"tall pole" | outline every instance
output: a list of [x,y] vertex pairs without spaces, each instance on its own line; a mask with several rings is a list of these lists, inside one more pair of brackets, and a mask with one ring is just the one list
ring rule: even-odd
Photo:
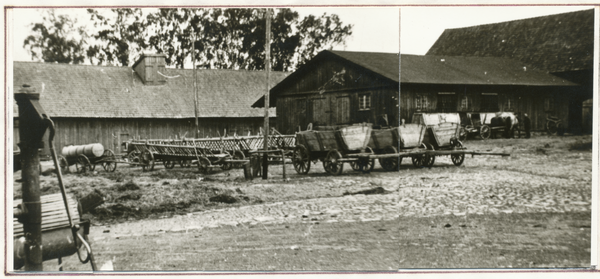
[[195,123],[195,139],[199,138],[199,130],[198,109],[198,102],[197,81],[197,73],[195,61],[195,42],[196,40],[195,31],[193,35],[192,33],[192,52],[193,72],[194,80],[193,84],[194,90],[194,101]]
[[[266,16],[266,34],[265,51],[266,55],[265,59],[266,81],[266,90],[264,100],[265,104],[264,109],[264,150],[267,151],[268,149],[269,123],[269,100],[270,78],[270,52],[271,30],[271,14],[270,16],[271,9],[266,9],[265,18]],[[263,167],[262,178],[267,180],[268,176],[268,153],[263,153]]]
[[40,162],[39,155],[39,149],[43,147],[43,136],[47,128],[47,124],[44,121],[46,114],[39,103],[39,95],[34,88],[27,86],[23,86],[14,96],[17,102],[19,111],[19,131],[20,141],[19,145],[21,153],[22,163],[22,214],[17,217],[22,224],[25,235],[25,261],[24,265],[26,271],[43,271],[42,254],[42,223],[41,200],[41,192],[39,182],[39,166]]

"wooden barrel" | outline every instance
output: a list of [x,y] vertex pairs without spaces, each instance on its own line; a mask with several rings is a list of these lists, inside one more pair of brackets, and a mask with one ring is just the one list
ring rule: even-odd
[[81,145],[77,145],[65,146],[62,150],[62,155],[65,157],[75,157],[82,154],[88,157],[92,158],[97,157],[101,157],[104,152],[104,147],[99,143],[93,143],[95,144]]

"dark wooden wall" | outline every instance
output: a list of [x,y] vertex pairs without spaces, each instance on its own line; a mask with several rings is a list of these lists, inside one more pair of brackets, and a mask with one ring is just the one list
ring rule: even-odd
[[[464,111],[469,112],[484,112],[481,106],[482,100],[482,93],[498,93],[498,111],[507,111],[527,113],[532,123],[532,130],[545,130],[546,116],[556,116],[560,118],[565,128],[569,128],[569,104],[578,87],[545,87],[523,86],[482,86],[448,85],[406,84],[402,84],[400,97],[401,119],[406,119],[407,123],[412,122],[412,114],[419,111],[428,112],[439,112],[438,106],[439,92],[454,92],[456,96],[456,112]],[[417,99],[426,97],[426,105],[417,108]],[[547,97],[552,103],[549,108],[546,103]],[[467,101],[463,102],[465,96]]]
[[[295,77],[294,82],[289,82],[278,89],[276,102],[277,116],[277,129],[284,134],[294,133],[299,127],[304,131],[308,124],[319,125],[341,125],[367,122],[376,125],[382,125],[382,115],[387,115],[389,125],[398,125],[398,83],[380,76],[363,68],[335,60],[325,60]],[[371,107],[367,110],[359,110],[359,96],[369,93],[371,100]],[[344,74],[338,75],[336,81],[331,81],[336,73],[341,73],[343,70]]]
[[[118,154],[124,152],[121,148],[121,142],[133,139],[174,139],[185,134],[186,138],[194,138],[195,119],[108,119],[76,118],[52,118],[55,125],[56,133],[54,141],[54,146],[59,154],[64,146],[72,144],[79,145],[94,143],[101,143],[106,149],[110,149]],[[199,137],[216,137],[226,132],[231,137],[236,131],[238,135],[247,135],[249,131],[252,135],[256,135],[264,124],[264,118],[258,117],[254,118],[199,118]],[[48,133],[45,134],[43,155],[49,155],[48,141]],[[18,120],[14,126],[15,143],[19,143],[18,132]],[[273,116],[270,120],[271,126],[275,124]]]

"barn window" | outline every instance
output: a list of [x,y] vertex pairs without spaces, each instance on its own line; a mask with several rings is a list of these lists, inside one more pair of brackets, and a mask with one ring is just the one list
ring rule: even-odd
[[481,107],[480,111],[485,112],[495,112],[499,111],[498,100],[498,94],[496,93],[482,93],[481,100]]
[[503,110],[506,111],[514,111],[516,103],[515,104],[514,98],[512,94],[507,94],[505,97],[505,102]]
[[437,108],[438,112],[454,112],[456,111],[457,103],[457,98],[455,93],[453,92],[440,92],[438,93],[438,97]]
[[359,110],[370,110],[371,106],[371,95],[370,93],[368,94],[363,94],[359,95]]
[[546,97],[544,100],[544,105],[545,111],[553,111],[554,109],[554,101],[553,97]]
[[415,107],[417,111],[427,111],[428,105],[428,100],[426,95],[416,95],[415,98]]

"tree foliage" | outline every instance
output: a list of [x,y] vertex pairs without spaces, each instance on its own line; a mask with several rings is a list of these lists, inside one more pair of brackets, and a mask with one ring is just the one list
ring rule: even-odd
[[[194,58],[200,68],[223,69],[238,69],[257,70],[264,69],[265,55],[265,10],[253,9],[221,9],[163,8],[145,16],[140,9],[110,9],[112,17],[102,14],[97,10],[88,9],[88,13],[95,29],[92,36],[93,42],[88,43],[85,53],[91,63],[98,64],[110,64],[131,65],[136,57],[143,51],[147,51],[166,54],[166,64],[181,68],[192,61],[192,41],[195,49]],[[299,65],[304,63],[322,50],[329,49],[338,44],[343,44],[346,38],[352,34],[352,26],[343,24],[336,14],[316,16],[311,15],[300,19],[298,13],[290,9],[277,9],[272,16],[271,66],[274,71],[290,71]],[[43,32],[40,37],[46,38]]]
[[32,30],[35,35],[31,35],[26,38],[23,46],[31,56],[33,61],[39,59],[45,62],[69,63],[78,64],[84,62],[85,57],[85,46],[87,37],[87,33],[83,27],[76,27],[76,21],[65,15],[56,15],[54,10],[47,10],[42,18],[42,23],[38,23],[32,24]]
[[98,10],[88,9],[87,11],[93,24],[94,28],[98,30],[93,36],[97,43],[89,45],[87,52],[87,56],[91,62],[99,65],[107,63],[111,64],[130,65],[135,57],[131,57],[148,46],[146,42],[145,33],[147,25],[143,18],[142,10],[138,8],[136,9],[122,8],[124,9],[111,9],[115,18],[102,15]]

